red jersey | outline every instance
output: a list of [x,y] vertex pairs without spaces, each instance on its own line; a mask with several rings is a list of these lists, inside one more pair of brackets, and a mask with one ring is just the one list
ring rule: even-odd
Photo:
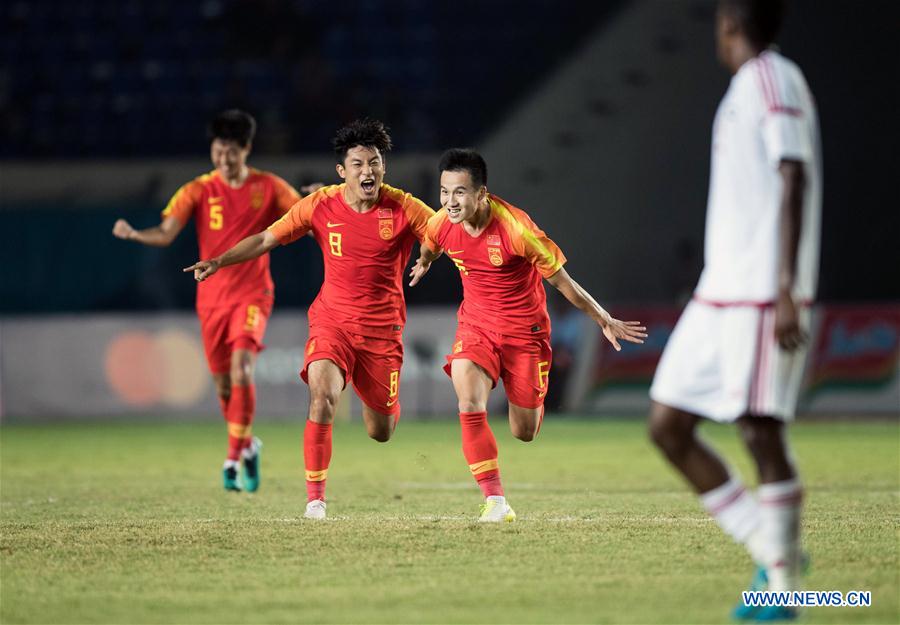
[[396,337],[401,333],[406,317],[402,279],[414,239],[423,240],[428,219],[435,215],[434,211],[412,195],[387,185],[382,185],[378,201],[372,209],[364,213],[357,212],[348,206],[343,197],[344,184],[322,188],[299,201],[279,220],[268,228],[281,244],[289,243],[311,231],[322,250],[325,272],[323,284],[308,313],[310,326],[321,324],[338,325],[346,330],[362,335],[379,338]]
[[[184,225],[194,216],[200,257],[206,259],[218,256],[246,237],[260,232],[290,209],[301,197],[288,183],[274,174],[250,168],[249,175],[241,187],[236,189],[229,186],[216,171],[198,177],[184,185],[176,192],[162,213],[163,217],[174,216]],[[219,269],[214,279],[198,283],[196,303],[197,309],[223,305],[229,305],[248,297],[274,295],[274,284],[270,274],[268,253],[256,259]]]
[[451,224],[446,211],[442,210],[429,220],[425,244],[435,251],[444,250],[460,271],[465,296],[457,314],[459,322],[506,335],[528,337],[547,337],[551,331],[542,279],[556,274],[567,260],[562,252],[530,218],[526,213],[494,195],[488,194],[491,218],[483,232],[477,238],[468,234],[462,224]]

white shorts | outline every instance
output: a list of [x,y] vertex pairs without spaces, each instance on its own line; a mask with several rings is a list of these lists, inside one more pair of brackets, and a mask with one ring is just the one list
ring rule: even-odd
[[[649,395],[655,402],[720,422],[731,422],[744,415],[773,417],[787,421],[793,420],[808,349],[806,345],[793,352],[782,351],[775,337],[775,307],[737,306],[716,306],[691,300],[682,314],[666,346],[656,371]],[[801,327],[808,333],[811,315],[808,306],[799,309]]]

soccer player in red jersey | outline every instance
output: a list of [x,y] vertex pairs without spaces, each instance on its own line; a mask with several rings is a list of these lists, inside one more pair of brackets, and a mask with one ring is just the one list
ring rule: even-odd
[[[274,174],[248,167],[247,162],[257,125],[252,116],[240,110],[228,110],[217,115],[210,124],[211,156],[215,169],[183,185],[174,195],[162,213],[162,221],[158,226],[141,230],[134,229],[125,219],[118,219],[112,232],[118,238],[161,247],[170,245],[193,216],[200,252],[205,257],[216,255],[285,214],[300,196],[289,184]],[[266,254],[251,263],[229,268],[214,282],[198,285],[196,303],[208,365],[213,377],[228,432],[228,448],[223,470],[225,490],[239,491],[238,468],[243,458],[242,487],[251,493],[259,488],[259,439],[251,435],[255,406],[254,367],[274,300],[274,286],[269,269],[269,259]]]
[[[308,500],[304,518],[322,519],[326,518],[325,485],[332,452],[332,425],[337,401],[346,384],[351,381],[363,404],[363,416],[369,436],[379,442],[389,441],[400,415],[399,386],[403,352],[401,336],[406,316],[402,277],[414,240],[423,241],[428,220],[435,214],[428,206],[408,193],[384,184],[385,154],[391,147],[391,139],[381,121],[358,120],[339,130],[333,142],[337,163],[336,170],[345,183],[323,188],[297,202],[289,212],[267,229],[240,242],[225,253],[188,267],[201,282],[223,268],[254,259],[281,244],[291,243],[310,231],[322,250],[325,267],[324,283],[309,311],[309,334],[301,377],[309,385],[310,403],[304,436],[304,451]],[[423,248],[419,262],[430,263],[437,255]]]
[[479,522],[514,521],[516,515],[505,499],[499,471],[497,443],[488,424],[486,409],[490,391],[502,378],[509,401],[509,425],[515,438],[531,442],[540,430],[551,363],[550,324],[542,278],[558,289],[570,302],[597,322],[608,340],[619,350],[619,339],[642,344],[646,329],[636,321],[623,322],[613,318],[562,268],[566,260],[562,252],[524,212],[487,191],[487,168],[484,159],[473,150],[453,149],[443,154],[439,165],[442,210],[429,220],[424,246],[432,253],[418,260],[412,270],[412,285],[419,281],[430,266],[429,258],[443,250],[460,271],[465,296],[458,312],[458,330],[445,370],[451,377],[458,399],[464,457],[485,498]]

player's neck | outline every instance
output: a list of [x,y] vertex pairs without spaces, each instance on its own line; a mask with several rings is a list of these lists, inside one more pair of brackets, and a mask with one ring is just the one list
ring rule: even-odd
[[766,48],[753,43],[746,39],[742,38],[735,41],[733,46],[729,55],[728,68],[732,75],[737,73],[740,68],[748,61],[756,57],[763,52]]
[[476,210],[471,219],[463,221],[463,227],[470,236],[479,236],[485,229],[489,223],[491,218],[490,202],[484,201]]
[[354,194],[348,185],[344,185],[343,198],[348,207],[349,207],[356,212],[363,213],[370,211],[378,202],[380,198],[380,191],[377,197],[372,200],[361,198]]
[[230,187],[236,189],[242,186],[249,176],[249,166],[244,165],[236,177],[230,178],[222,177],[223,181]]

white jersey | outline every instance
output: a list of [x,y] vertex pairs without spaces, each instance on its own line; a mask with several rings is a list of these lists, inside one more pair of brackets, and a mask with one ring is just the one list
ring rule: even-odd
[[791,61],[774,51],[766,51],[744,64],[732,78],[728,89],[717,110],[713,130],[710,184],[705,233],[705,265],[695,294],[698,299],[721,304],[760,304],[772,302],[776,298],[779,257],[779,224],[782,182],[777,168],[782,160],[802,161],[806,183],[794,291],[795,300],[811,301],[815,295],[818,274],[822,187],[822,172],[818,117],[814,101],[800,69]]

